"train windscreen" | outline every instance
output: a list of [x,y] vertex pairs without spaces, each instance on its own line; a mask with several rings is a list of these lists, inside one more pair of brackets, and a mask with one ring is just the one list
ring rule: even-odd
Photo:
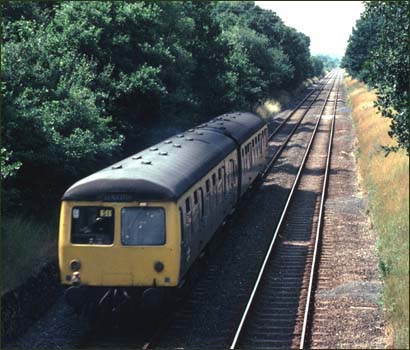
[[166,240],[165,219],[165,212],[164,208],[154,207],[127,207],[121,209],[121,241],[123,245],[132,245],[136,246],[151,245],[164,245]]
[[113,243],[114,233],[114,208],[91,206],[82,206],[80,207],[73,207],[72,212],[71,239],[71,243],[76,244],[96,244],[109,245]]

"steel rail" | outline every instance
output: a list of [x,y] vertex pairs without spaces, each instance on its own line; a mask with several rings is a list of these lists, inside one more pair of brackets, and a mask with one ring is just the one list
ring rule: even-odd
[[315,243],[312,262],[308,289],[302,329],[300,344],[299,349],[303,349],[304,348],[307,329],[308,327],[308,320],[314,280],[318,250],[321,235],[322,225],[323,220],[324,206],[326,198],[328,182],[332,148],[333,142],[333,137],[334,133],[338,99],[339,95],[340,83],[337,88],[333,113],[330,133],[327,154],[326,165],[322,189],[319,214],[318,215],[318,222],[316,232]]
[[255,283],[249,299],[236,332],[233,340],[230,347],[231,350],[235,349],[235,347],[238,341],[242,331],[250,309],[254,300],[256,293],[263,275],[268,261],[277,238],[279,232],[282,227],[288,208],[296,188],[299,182],[300,177],[309,154],[324,111],[336,81],[335,79],[326,97],[325,103],[323,105],[313,131],[307,147],[304,154],[302,161],[288,197],[275,231],[264,260]]
[[[297,129],[312,106],[317,100],[321,93],[324,89],[333,75],[322,85],[317,95],[308,106],[300,118],[282,143],[278,149],[269,161],[266,167],[261,173],[261,178],[265,177],[265,176],[279,156]],[[277,127],[278,130],[298,109],[294,109],[289,116],[282,124]],[[268,139],[269,141],[273,137],[277,130],[275,129]],[[306,99],[306,97],[298,106],[297,108],[301,108],[300,107]],[[309,96],[315,91],[314,89]]]
[[[275,134],[282,128],[282,126],[286,124],[286,123],[296,112],[303,104],[313,93],[317,91],[317,89],[312,89],[312,91],[307,94],[300,103],[298,103],[288,115],[272,132],[268,137],[268,141],[270,141]],[[324,82],[320,90],[319,91],[319,95],[328,82],[333,76],[333,75],[328,77],[326,82]],[[327,76],[326,76],[322,79],[326,79]],[[315,101],[317,97],[313,100]],[[310,104],[308,108],[310,108]],[[330,73],[327,74],[330,75]]]
[[[269,170],[274,162],[280,154],[283,149],[286,145],[289,140],[307,113],[310,109],[314,102],[316,102],[321,93],[329,82],[334,76],[334,74],[328,73],[328,75],[322,78],[327,80],[321,84],[320,88],[314,89],[306,96],[303,99],[289,114],[284,121],[281,122],[269,136],[268,140],[270,140],[277,132],[296,112],[300,107],[314,92],[318,92],[318,94],[309,105],[306,110],[296,124],[279,148],[275,153],[262,173],[261,176],[263,178]],[[169,317],[168,321],[165,321],[158,331],[151,337],[151,339],[144,343],[141,349],[146,350],[151,349],[154,345],[159,336],[168,323],[172,320],[172,317]]]
[[[314,89],[303,98],[303,99],[289,114],[274,130],[269,136],[267,140],[271,140],[272,138],[289,119],[291,118],[313,93],[318,92],[318,94],[313,100],[307,107],[303,114],[300,118],[284,141],[279,148],[275,153],[264,170],[261,175],[262,179],[264,177],[271,167],[273,163],[278,157],[298,127],[305,116],[312,106],[317,100],[321,93],[325,88],[329,82],[334,76],[334,74],[329,73],[322,79],[326,80],[318,88]],[[172,319],[172,316],[160,326],[160,328],[151,338],[151,339],[144,343],[141,349],[146,350],[151,349],[154,345],[162,332],[165,329]]]

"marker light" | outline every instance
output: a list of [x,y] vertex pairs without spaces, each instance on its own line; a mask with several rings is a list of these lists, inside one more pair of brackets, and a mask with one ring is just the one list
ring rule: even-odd
[[73,272],[78,271],[80,270],[81,266],[81,264],[79,260],[72,260],[70,263],[70,267]]
[[164,264],[162,262],[158,261],[154,263],[154,269],[158,272],[159,272],[163,271],[164,267]]

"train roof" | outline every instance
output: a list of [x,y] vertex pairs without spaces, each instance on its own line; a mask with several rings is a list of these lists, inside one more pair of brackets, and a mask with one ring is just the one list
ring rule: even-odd
[[238,112],[223,115],[199,126],[181,133],[97,172],[79,181],[69,188],[63,196],[62,200],[87,201],[141,201],[176,200],[221,161],[240,144],[265,125],[264,121],[254,114]]
[[249,137],[266,124],[260,117],[256,115],[251,113],[238,112],[236,113],[232,113],[224,114],[209,121],[209,122],[202,124],[197,127],[198,129],[207,130],[212,130],[226,134],[235,139],[239,143],[241,144],[246,141]]

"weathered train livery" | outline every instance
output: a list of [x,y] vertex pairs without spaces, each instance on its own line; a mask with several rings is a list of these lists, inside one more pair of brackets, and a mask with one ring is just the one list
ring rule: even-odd
[[81,180],[68,189],[62,199],[59,240],[59,263],[62,284],[71,285],[66,291],[68,302],[78,309],[92,296],[103,298],[113,289],[138,290],[138,295],[148,297],[163,287],[174,287],[181,285],[193,264],[203,252],[220,225],[265,166],[268,135],[266,123],[255,114],[238,112],[223,115],[197,127],[168,139]]

